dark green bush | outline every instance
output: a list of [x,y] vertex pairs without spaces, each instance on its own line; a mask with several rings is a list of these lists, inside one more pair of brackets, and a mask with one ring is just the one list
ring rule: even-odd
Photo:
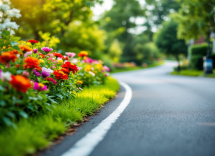
[[206,56],[207,52],[208,44],[206,43],[201,43],[203,44],[192,45],[189,50],[190,56],[197,55],[199,55]]
[[191,55],[190,62],[190,68],[192,69],[203,70],[203,56],[201,55],[193,55],[192,57]]
[[203,70],[203,57],[207,55],[207,51],[208,45],[207,43],[201,43],[203,44],[193,45],[191,46],[189,50],[190,58],[190,65],[189,65],[191,69]]

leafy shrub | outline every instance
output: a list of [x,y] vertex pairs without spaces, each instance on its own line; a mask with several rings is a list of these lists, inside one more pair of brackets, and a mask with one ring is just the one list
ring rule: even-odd
[[208,47],[207,43],[201,43],[203,44],[193,45],[191,46],[189,50],[190,58],[190,68],[192,69],[203,70],[203,57],[206,56]]
[[191,57],[190,60],[190,68],[192,69],[203,70],[203,56],[201,55],[195,55]]

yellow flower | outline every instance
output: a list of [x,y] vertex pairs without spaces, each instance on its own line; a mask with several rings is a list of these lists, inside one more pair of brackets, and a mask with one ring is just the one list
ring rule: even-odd
[[91,70],[92,66],[88,64],[84,69],[85,71],[89,72]]
[[45,63],[46,62],[42,59],[39,59],[40,64],[41,63]]
[[79,80],[76,82],[79,84],[83,84],[83,82]]
[[38,83],[39,87],[43,88],[44,86],[44,84],[40,83]]
[[61,59],[59,59],[58,62],[59,63],[63,64],[63,60]]
[[101,71],[103,66],[101,65],[103,64],[96,64],[96,68],[100,71]]

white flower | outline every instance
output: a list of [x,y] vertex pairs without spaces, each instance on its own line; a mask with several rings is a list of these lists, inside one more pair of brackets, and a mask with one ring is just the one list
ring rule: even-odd
[[14,22],[5,22],[6,28],[10,28],[15,29],[17,30],[19,26]]
[[6,29],[6,25],[4,24],[0,24],[0,31],[2,31]]
[[10,8],[10,6],[6,4],[2,4],[1,6],[0,4],[0,10],[4,11],[5,12],[9,10]]
[[7,13],[9,18],[13,18],[14,17],[18,18],[21,17],[20,10],[13,8],[15,9],[8,10],[8,12]]
[[94,73],[90,71],[89,70],[89,74],[93,76],[94,78],[95,74],[96,73]]
[[54,73],[52,72],[54,71],[49,68],[42,67],[42,71],[43,71],[50,73]]
[[11,81],[12,80],[11,75],[11,73],[9,72],[2,72],[1,75],[1,79],[4,80]]
[[11,35],[15,34],[14,30],[10,30],[10,35]]

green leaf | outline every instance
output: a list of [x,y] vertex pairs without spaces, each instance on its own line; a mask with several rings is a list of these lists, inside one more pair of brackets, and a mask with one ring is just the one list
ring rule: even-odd
[[24,70],[17,70],[17,74],[21,74],[23,71]]
[[6,39],[9,39],[10,37],[10,31],[4,30],[2,33],[2,37]]
[[15,41],[12,41],[10,42],[12,46],[19,45],[17,44],[20,44]]
[[3,117],[3,120],[6,125],[11,126],[13,125],[12,121],[8,118],[7,117]]
[[16,45],[14,46],[12,46],[12,48],[19,51],[20,50],[18,46]]
[[27,112],[26,114],[24,111],[20,111],[19,113],[22,117],[27,118],[28,118]]

